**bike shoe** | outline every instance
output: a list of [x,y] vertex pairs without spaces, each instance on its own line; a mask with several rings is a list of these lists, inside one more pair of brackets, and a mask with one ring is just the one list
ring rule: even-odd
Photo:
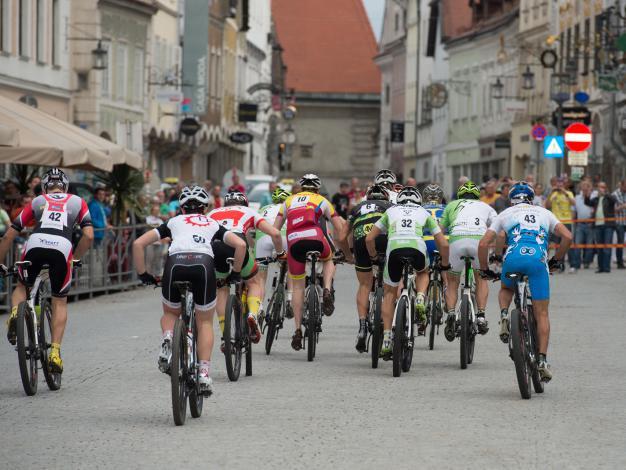
[[506,344],[508,343],[510,334],[509,320],[508,316],[502,316],[500,322],[500,333],[499,335],[502,342]]
[[285,312],[285,316],[287,319],[291,319],[294,317],[294,313],[291,304],[291,302],[287,302]]
[[477,316],[477,320],[476,318],[478,332],[482,335],[484,335],[489,331],[488,324],[488,323],[484,316]]
[[17,308],[14,308],[11,312],[9,317],[6,322],[7,328],[7,339],[11,345],[16,345],[16,335],[17,313]]
[[360,325],[359,331],[357,335],[356,350],[360,353],[366,352],[367,348],[367,328],[365,324],[363,323],[364,324]]
[[60,349],[52,347],[50,351],[48,358],[48,365],[49,371],[53,373],[57,373],[61,374],[63,371],[63,362],[60,356]]
[[428,323],[427,321],[420,321],[418,324],[418,328],[417,333],[418,331],[418,336],[425,336],[426,331]]
[[383,341],[381,349],[381,355],[383,359],[383,360],[387,361],[391,359],[392,351],[392,342],[390,338],[388,339],[383,339]]
[[330,316],[333,314],[334,310],[334,301],[333,296],[330,290],[325,288],[323,291],[323,304],[322,308],[325,316]]
[[220,349],[221,353],[225,354],[225,342],[223,336],[221,339]]
[[247,320],[248,325],[250,333],[250,340],[255,344],[259,343],[262,336],[257,319],[257,317],[252,314],[249,314]]
[[261,309],[258,313],[257,315],[257,319],[259,327],[260,331],[261,330],[262,332],[266,317],[266,316],[265,312]]
[[455,325],[455,315],[453,314],[448,314],[447,318],[446,319],[446,324],[444,330],[444,335],[446,339],[450,342],[453,342],[456,336]]
[[537,365],[539,374],[542,382],[547,383],[552,379],[552,374],[551,369],[549,363],[545,360],[540,360]]
[[213,392],[213,386],[212,388],[213,383],[211,377],[207,375],[200,373],[198,377],[199,389],[200,393],[205,397],[211,396]]
[[163,340],[163,341],[158,359],[158,366],[159,370],[163,373],[168,373],[168,375],[170,371],[171,361],[172,348],[171,350],[171,339],[167,338]]
[[302,349],[303,336],[302,332],[299,328],[298,331],[297,329],[292,337],[291,347],[296,351],[298,351]]

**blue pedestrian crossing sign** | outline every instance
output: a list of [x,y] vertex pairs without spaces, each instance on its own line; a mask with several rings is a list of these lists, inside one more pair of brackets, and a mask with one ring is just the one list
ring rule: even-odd
[[562,136],[547,136],[544,141],[544,158],[564,158],[564,140]]

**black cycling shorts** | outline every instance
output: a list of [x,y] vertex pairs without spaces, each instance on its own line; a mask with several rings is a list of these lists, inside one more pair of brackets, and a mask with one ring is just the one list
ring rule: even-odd
[[[354,240],[353,249],[355,261],[355,270],[359,272],[372,272],[372,262],[366,247],[366,237],[362,237]],[[385,254],[387,246],[387,235],[380,235],[375,238],[376,249],[379,254]]]
[[[228,263],[228,258],[234,258],[235,254],[235,249],[222,241],[214,240],[212,243],[212,248],[214,253],[215,265],[215,269],[217,272],[217,279],[225,279],[231,271],[231,267]],[[255,259],[250,256],[246,236],[237,232],[229,232],[236,235],[246,243],[246,251],[244,261],[242,266],[241,275],[242,279],[247,280],[253,277],[258,272],[258,267]]]
[[411,265],[416,272],[422,272],[426,267],[426,255],[421,251],[415,248],[407,247],[405,248],[398,248],[391,251],[388,256],[386,264],[385,283],[393,286],[398,285],[402,277],[402,258],[411,258]]
[[36,247],[27,250],[22,261],[29,261],[32,265],[20,269],[21,274],[20,279],[22,283],[28,287],[33,287],[35,281],[45,264],[48,268],[52,296],[62,298],[68,295],[72,278],[71,259],[66,258],[63,252],[55,249]]
[[216,302],[216,278],[213,258],[209,255],[204,253],[189,253],[185,252],[169,255],[166,261],[162,281],[162,301],[171,308],[180,308],[181,296],[179,289],[174,284],[175,282],[186,281],[191,283],[194,302],[198,310],[206,311],[214,307]]

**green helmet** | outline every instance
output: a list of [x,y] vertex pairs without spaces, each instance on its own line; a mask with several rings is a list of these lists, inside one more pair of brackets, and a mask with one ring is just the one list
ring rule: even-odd
[[278,187],[272,192],[271,196],[273,203],[278,204],[284,202],[290,195],[291,197],[291,193],[279,187]]
[[480,197],[480,190],[472,181],[468,181],[457,189],[457,196],[459,199],[466,198],[471,198],[473,197],[477,199]]

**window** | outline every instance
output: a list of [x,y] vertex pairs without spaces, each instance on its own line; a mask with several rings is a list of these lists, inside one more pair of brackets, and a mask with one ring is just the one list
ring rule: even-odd
[[102,42],[102,46],[107,52],[109,59],[109,65],[106,69],[102,71],[101,76],[101,92],[103,97],[111,98],[111,90],[113,70],[111,58],[111,43],[107,41],[108,42]]
[[384,93],[385,97],[384,95],[385,104],[388,105],[390,104],[390,88],[389,84],[386,84],[385,86]]
[[300,145],[300,154],[301,158],[313,158],[313,145]]
[[45,0],[37,0],[36,27],[36,58],[37,62],[41,63],[45,63],[45,35],[46,13],[46,9]]
[[583,51],[583,71],[582,75],[588,75],[589,71],[590,53],[590,18],[586,18],[584,25],[584,35],[582,47]]
[[399,30],[399,26],[400,18],[398,13],[396,13],[395,16],[395,31],[397,32]]
[[0,0],[0,51],[10,51],[10,31],[11,21],[10,6],[11,0]]
[[144,68],[144,53],[143,49],[135,49],[134,60],[133,87],[133,97],[136,103],[143,103]]
[[59,0],[52,0],[52,11],[51,34],[51,41],[52,63],[54,65],[60,65],[60,57],[61,49],[60,51],[61,41],[59,35],[61,28],[61,20],[60,13]]
[[125,100],[127,95],[127,45],[118,43],[116,48],[115,61],[115,97],[119,100]]
[[18,42],[18,52],[21,57],[29,58],[29,44],[30,22],[31,17],[30,14],[30,0],[18,0],[19,33]]

